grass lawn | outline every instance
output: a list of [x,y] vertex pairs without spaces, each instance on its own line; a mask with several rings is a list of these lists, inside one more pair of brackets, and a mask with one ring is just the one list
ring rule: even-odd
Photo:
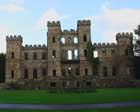
[[140,107],[122,107],[124,108],[120,107],[122,108],[117,108],[103,109],[84,109],[70,110],[31,110],[17,109],[0,109],[0,112],[140,112]]
[[86,93],[48,93],[47,91],[43,90],[6,90],[0,90],[0,103],[21,103],[38,104],[76,104],[89,103],[87,104],[94,103],[98,103],[113,102],[130,101],[140,101],[140,88],[117,88],[111,89],[108,88],[104,89],[97,89],[97,91],[96,92]]

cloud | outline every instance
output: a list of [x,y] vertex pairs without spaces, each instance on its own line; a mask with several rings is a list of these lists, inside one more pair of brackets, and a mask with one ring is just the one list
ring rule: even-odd
[[105,5],[103,5],[101,9],[101,14],[99,15],[87,17],[92,20],[93,20],[95,26],[94,28],[95,32],[100,33],[102,36],[103,37],[102,40],[106,42],[108,41],[109,42],[115,42],[115,36],[117,32],[133,32],[133,31],[140,22],[139,19],[140,21],[140,9],[122,8],[124,9],[111,9],[109,8]]
[[10,0],[10,2],[17,4],[24,4],[25,0]]
[[11,3],[10,4],[2,5],[0,5],[0,11],[3,12],[13,13],[24,12],[25,10],[26,9],[22,6],[17,4]]
[[60,15],[55,9],[51,8],[52,9],[47,10],[41,17],[37,23],[36,28],[37,29],[41,29],[45,27],[46,27],[47,21],[57,21],[61,20],[66,19],[70,16],[66,15]]

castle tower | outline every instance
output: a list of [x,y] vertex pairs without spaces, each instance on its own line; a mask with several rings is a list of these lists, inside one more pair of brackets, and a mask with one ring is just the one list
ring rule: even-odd
[[7,44],[6,47],[6,83],[15,82],[19,79],[21,78],[21,55],[22,41],[22,37],[20,36],[7,36],[6,39]]
[[116,35],[117,45],[117,51],[118,49],[117,53],[118,59],[118,65],[119,63],[118,69],[119,73],[117,74],[120,74],[120,78],[132,78],[133,70],[133,62],[132,64],[133,60],[133,44],[132,46],[133,34],[131,33],[119,33]]
[[61,30],[60,21],[56,21],[58,22],[48,22],[47,26],[48,26],[47,42],[48,44],[47,43],[48,47],[48,75],[51,76],[55,77],[56,76],[60,76],[61,74],[61,53],[60,44]]
[[92,75],[92,64],[91,66],[90,62],[87,61],[87,43],[90,42],[91,42],[91,31],[90,27],[91,23],[88,19],[87,21],[85,20],[81,21],[78,21],[77,26],[78,31],[79,43],[79,52],[80,68],[80,74],[81,76]]

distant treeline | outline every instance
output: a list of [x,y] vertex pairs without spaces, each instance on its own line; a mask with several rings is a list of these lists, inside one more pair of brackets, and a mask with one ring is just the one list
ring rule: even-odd
[[2,53],[0,55],[0,82],[4,82],[5,80],[5,70],[6,66],[5,68],[6,62],[6,55]]

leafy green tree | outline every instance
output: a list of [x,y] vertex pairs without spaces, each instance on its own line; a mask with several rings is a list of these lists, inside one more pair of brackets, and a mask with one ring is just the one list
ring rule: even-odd
[[5,61],[5,54],[1,53],[0,56],[0,82],[4,82],[5,78],[5,64],[6,66]]
[[97,56],[95,59],[93,51],[94,53],[95,49],[90,41],[89,43],[88,41],[87,46],[87,57],[88,61],[92,64],[93,70],[93,74],[99,75],[98,74],[98,65],[100,64],[99,59]]

